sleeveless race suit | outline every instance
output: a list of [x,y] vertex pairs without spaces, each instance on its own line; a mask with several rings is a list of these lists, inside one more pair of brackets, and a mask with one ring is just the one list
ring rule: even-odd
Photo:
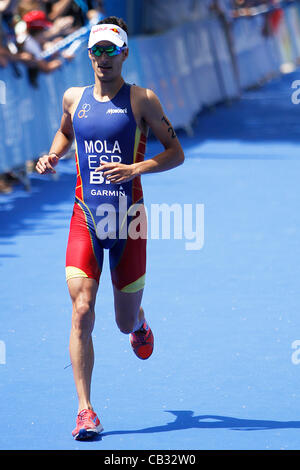
[[[94,279],[99,283],[103,263],[104,249],[108,249],[112,282],[120,290],[127,292],[135,292],[144,287],[146,263],[146,216],[143,204],[143,192],[139,176],[128,182],[120,184],[112,183],[103,176],[102,172],[95,172],[102,162],[118,162],[130,164],[144,160],[146,138],[137,125],[131,108],[130,95],[131,85],[124,83],[118,93],[111,101],[101,102],[94,98],[94,85],[85,88],[73,117],[73,124],[75,139],[75,152],[77,175],[74,206],[71,221],[66,257],[66,278],[86,277]],[[134,236],[129,228],[134,228]]]

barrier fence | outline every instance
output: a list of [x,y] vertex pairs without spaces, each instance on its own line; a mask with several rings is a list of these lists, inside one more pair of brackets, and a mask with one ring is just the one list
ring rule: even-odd
[[[157,93],[169,118],[176,129],[182,128],[190,132],[194,117],[205,107],[240,96],[240,92],[281,71],[283,64],[297,63],[300,57],[300,11],[297,3],[285,8],[277,30],[271,35],[263,34],[265,15],[260,15],[234,19],[230,37],[220,19],[213,16],[207,20],[188,22],[163,34],[152,36],[139,36],[130,38],[130,53],[123,70],[124,79],[130,83],[150,88]],[[82,86],[94,83],[93,71],[87,53],[87,42],[86,37],[88,30],[75,38],[82,41],[76,52],[76,57],[71,61],[66,61],[61,68],[49,74],[39,74],[37,87],[33,87],[28,79],[26,66],[18,63],[19,77],[16,76],[15,69],[9,65],[0,69],[0,174],[23,166],[26,161],[34,159],[47,152],[60,122],[62,110],[62,99],[64,91],[71,86]]]

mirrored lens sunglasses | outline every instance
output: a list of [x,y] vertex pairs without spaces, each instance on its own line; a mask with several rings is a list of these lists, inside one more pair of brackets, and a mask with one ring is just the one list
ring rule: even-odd
[[91,53],[97,57],[100,57],[104,52],[110,57],[115,56],[121,53],[121,51],[126,49],[127,47],[128,46],[119,47],[115,45],[103,47],[98,45],[95,45],[91,48],[90,49]]

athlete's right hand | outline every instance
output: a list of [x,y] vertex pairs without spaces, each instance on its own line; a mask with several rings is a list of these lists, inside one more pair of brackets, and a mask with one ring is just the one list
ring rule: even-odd
[[40,157],[36,165],[36,169],[39,174],[56,173],[55,169],[54,171],[54,166],[56,166],[59,160],[58,156],[52,155],[45,155],[41,157]]

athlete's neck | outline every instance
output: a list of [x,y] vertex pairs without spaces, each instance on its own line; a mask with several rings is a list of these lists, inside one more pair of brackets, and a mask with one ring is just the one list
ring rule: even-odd
[[114,98],[123,85],[124,84],[124,80],[121,75],[118,79],[112,81],[104,82],[106,81],[95,80],[94,94],[96,100],[106,102],[104,101],[109,101]]

